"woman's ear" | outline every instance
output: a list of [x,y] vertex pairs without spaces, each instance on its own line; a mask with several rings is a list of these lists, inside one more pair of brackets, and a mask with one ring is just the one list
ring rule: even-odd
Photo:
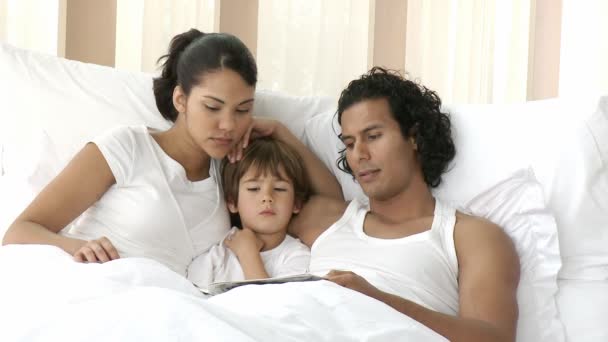
[[173,103],[178,113],[185,113],[186,111],[187,106],[186,105],[187,101],[187,97],[182,88],[179,85],[174,88],[173,95]]

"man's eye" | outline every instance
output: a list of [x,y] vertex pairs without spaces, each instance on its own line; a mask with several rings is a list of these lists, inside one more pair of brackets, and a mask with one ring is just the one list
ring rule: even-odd
[[381,134],[372,134],[374,135],[369,135],[368,138],[370,140],[375,140],[381,136]]
[[345,143],[345,148],[348,150],[352,150],[354,146],[354,144],[352,143],[347,143],[346,145]]
[[250,112],[250,109],[236,109],[237,114],[238,113],[243,113],[241,114],[248,113]]

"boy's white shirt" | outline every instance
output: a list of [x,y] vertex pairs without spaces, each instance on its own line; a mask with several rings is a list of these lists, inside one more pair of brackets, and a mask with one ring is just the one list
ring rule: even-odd
[[[236,281],[244,280],[244,275],[239,262],[236,256],[229,248],[225,246],[223,240],[218,244],[213,246],[206,252],[196,257],[190,265],[188,271],[188,279],[201,288],[206,288],[210,284],[215,282]],[[267,272],[270,277],[279,277],[307,273],[310,261],[310,249],[298,240],[286,234],[285,240],[278,246],[268,251],[259,252]],[[233,227],[226,236],[239,228]]]

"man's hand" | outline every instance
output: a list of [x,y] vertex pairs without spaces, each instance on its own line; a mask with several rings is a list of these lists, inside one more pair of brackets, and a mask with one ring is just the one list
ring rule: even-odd
[[89,241],[87,242],[76,251],[73,256],[74,260],[78,262],[96,262],[101,263],[120,258],[120,257],[116,249],[107,237],[103,237],[98,239]]
[[381,291],[372,285],[364,278],[350,271],[331,270],[325,277],[326,279],[335,283],[339,285],[361,293],[373,298],[378,299]]
[[254,254],[258,254],[264,245],[263,241],[258,238],[254,231],[248,228],[244,228],[236,230],[232,233],[224,240],[224,244],[231,250],[236,254],[237,258],[241,259]]

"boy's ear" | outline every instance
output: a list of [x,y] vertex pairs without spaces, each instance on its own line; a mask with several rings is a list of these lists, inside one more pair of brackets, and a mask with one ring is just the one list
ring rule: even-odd
[[227,200],[227,205],[230,212],[234,214],[238,213],[238,209],[233,200],[229,200],[228,202]]
[[294,202],[293,213],[293,214],[297,214],[301,211],[303,204],[301,200],[296,199]]

